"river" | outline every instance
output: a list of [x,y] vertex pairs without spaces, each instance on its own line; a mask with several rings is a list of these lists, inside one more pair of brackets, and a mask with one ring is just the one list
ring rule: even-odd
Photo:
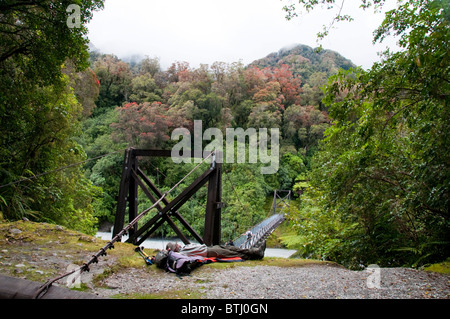
[[[182,241],[176,238],[160,238],[156,239],[147,239],[140,245],[145,248],[156,249],[164,249],[167,243],[175,241],[181,243]],[[265,253],[265,257],[275,257],[288,258],[297,251],[293,250],[278,248],[266,248]],[[104,240],[112,240],[112,233],[108,232],[97,232],[96,237],[100,238]],[[127,236],[123,236],[123,240],[127,240]]]

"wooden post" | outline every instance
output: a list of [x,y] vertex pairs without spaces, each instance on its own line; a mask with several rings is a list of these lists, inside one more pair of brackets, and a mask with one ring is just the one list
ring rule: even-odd
[[122,168],[122,175],[119,190],[119,194],[117,200],[117,207],[114,226],[113,233],[113,237],[119,233],[123,229],[124,225],[125,216],[126,210],[126,205],[128,198],[129,186],[131,166],[130,167],[131,162],[131,158],[132,148],[130,148],[125,151],[123,167]]
[[222,206],[221,199],[221,186],[222,182],[221,177],[221,168],[222,170],[221,163],[213,162],[211,168],[213,171],[209,178],[208,191],[207,203],[205,219],[204,234],[203,238],[206,245],[209,246],[216,245],[220,244],[221,238],[221,210]]
[[[136,155],[132,151],[130,155],[131,156],[130,161],[129,177],[130,181],[129,184],[128,203],[129,211],[128,209],[129,221],[134,220],[138,214],[138,186],[137,177],[131,173],[136,170],[138,166],[138,161]],[[130,237],[136,232],[138,224],[135,224],[129,231],[129,235]]]

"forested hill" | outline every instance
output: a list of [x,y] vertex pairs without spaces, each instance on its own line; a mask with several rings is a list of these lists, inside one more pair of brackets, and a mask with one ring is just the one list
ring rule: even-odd
[[321,72],[325,73],[327,77],[337,73],[341,68],[345,70],[356,66],[348,59],[347,59],[335,51],[324,49],[319,50],[302,44],[299,44],[294,46],[283,48],[276,52],[270,54],[249,64],[250,67],[254,66],[259,68],[272,67],[278,67],[284,64],[290,66],[292,73],[296,76],[302,76],[303,84],[308,83],[310,78],[314,73]]
[[[228,63],[216,62],[211,65],[202,64],[197,68],[191,67],[187,61],[174,61],[167,70],[162,70],[158,58],[147,57],[140,60],[136,57],[120,59],[113,55],[100,52],[91,44],[90,60],[92,69],[97,76],[101,83],[99,97],[96,102],[97,108],[92,111],[96,114],[112,106],[120,106],[125,102],[152,102],[157,101],[171,105],[174,100],[169,100],[178,93],[187,93],[178,89],[181,82],[195,82],[194,87],[207,94],[211,93],[224,97],[225,101],[220,102],[225,108],[230,107],[232,112],[236,111],[240,114],[233,114],[233,126],[245,126],[249,109],[249,103],[240,107],[232,106],[246,100],[254,100],[252,89],[262,88],[262,82],[278,82],[282,88],[272,87],[261,93],[278,94],[277,89],[281,89],[281,94],[285,96],[279,104],[286,108],[293,104],[318,107],[322,112],[325,108],[322,102],[323,94],[322,89],[330,76],[336,74],[340,69],[347,70],[355,65],[348,59],[336,52],[324,49],[320,50],[301,44],[282,49],[245,65],[240,62]],[[195,100],[185,94],[185,101],[190,100],[197,104]],[[267,94],[262,97],[258,95],[257,99],[268,100]],[[133,92],[139,87],[140,93]],[[289,89],[293,93],[286,93]],[[290,84],[289,88],[284,84]]]
[[321,110],[326,109],[322,102],[323,96],[322,87],[325,85],[329,77],[336,74],[340,69],[347,70],[356,66],[352,61],[344,57],[340,54],[331,50],[314,48],[301,44],[283,48],[277,52],[269,53],[266,57],[253,61],[246,68],[251,68],[255,67],[259,69],[270,68],[279,68],[284,65],[288,67],[293,76],[300,79],[301,94],[301,105],[313,105],[318,106]]

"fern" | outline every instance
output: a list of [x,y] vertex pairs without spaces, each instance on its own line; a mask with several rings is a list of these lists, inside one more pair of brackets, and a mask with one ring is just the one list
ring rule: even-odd
[[409,252],[416,256],[416,258],[419,257],[410,265],[415,268],[416,268],[420,265],[422,261],[436,253],[436,250],[432,247],[443,245],[448,245],[449,243],[450,242],[440,241],[435,241],[431,242],[426,242],[421,244],[417,247],[402,247],[395,249],[393,249],[393,251],[404,252]]

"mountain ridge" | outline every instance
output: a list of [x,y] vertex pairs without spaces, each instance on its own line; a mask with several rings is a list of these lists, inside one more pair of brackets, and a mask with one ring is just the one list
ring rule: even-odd
[[[327,77],[337,73],[340,68],[347,70],[356,66],[351,60],[346,58],[338,52],[332,50],[326,49],[313,48],[304,44],[293,44],[282,48],[275,52],[270,53],[265,56],[251,62],[244,66],[245,68],[254,67],[262,68],[271,67],[279,67],[283,64],[289,65],[294,75],[299,76],[303,78],[305,84],[312,74],[316,72],[324,72]],[[118,58],[132,66],[140,63],[146,58],[139,54],[133,54],[128,56]],[[99,50],[93,43],[89,43],[90,54],[95,53],[101,55],[105,54],[110,55],[115,55],[112,53],[105,53]]]
[[271,53],[262,58],[256,60],[247,65],[246,67],[256,67],[260,68],[271,67],[278,67],[285,64],[291,67],[292,73],[296,76],[301,76],[303,84],[309,82],[311,75],[317,72],[323,72],[327,78],[332,75],[337,73],[340,68],[347,70],[356,66],[351,60],[346,58],[338,52],[332,50],[313,48],[307,45],[302,44],[298,44],[293,46],[283,47],[279,51]]

